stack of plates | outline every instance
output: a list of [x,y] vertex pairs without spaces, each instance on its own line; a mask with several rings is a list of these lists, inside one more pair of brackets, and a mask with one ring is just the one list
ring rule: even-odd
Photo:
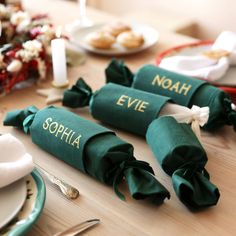
[[31,174],[20,180],[10,185],[0,189],[0,235],[6,235],[17,236],[25,234],[32,226],[38,218],[43,208],[45,200],[46,193],[45,189],[45,185],[41,176],[35,169]]

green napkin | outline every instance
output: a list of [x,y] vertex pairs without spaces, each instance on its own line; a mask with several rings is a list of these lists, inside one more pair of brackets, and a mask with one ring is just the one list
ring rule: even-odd
[[209,175],[204,168],[207,161],[207,156],[203,148],[188,124],[180,124],[172,117],[160,117],[152,122],[147,130],[146,139],[156,158],[165,172],[172,177],[172,181],[175,192],[181,201],[187,206],[194,209],[198,209],[209,206],[216,205],[220,195],[216,186],[209,181]]
[[147,198],[156,203],[162,203],[166,197],[169,198],[169,193],[164,186],[159,183],[154,176],[153,170],[147,162],[136,160],[133,155],[133,146],[117,137],[113,132],[97,124],[91,122],[64,109],[53,107],[53,106],[40,110],[33,106],[21,110],[16,110],[8,113],[4,121],[4,125],[13,126],[23,129],[25,133],[30,133],[33,142],[46,151],[61,160],[106,184],[112,185],[117,195],[122,199],[125,198],[118,188],[119,183],[125,178],[131,194],[134,199],[142,199]]
[[[133,77],[132,74],[128,68],[124,64],[124,63],[113,59],[112,61],[105,70],[106,77],[106,81],[121,84],[127,86],[131,86],[136,89],[138,89],[152,93],[170,97],[175,103],[191,108],[193,104],[202,107],[208,106],[210,109],[209,119],[207,123],[203,128],[211,131],[226,124],[229,125],[233,125],[235,132],[236,130],[236,112],[232,107],[232,102],[230,99],[228,94],[204,81],[187,76],[168,71],[153,65],[146,65],[140,68]],[[129,76],[124,72],[125,71],[129,71]]]
[[106,123],[125,130],[144,136],[149,125],[158,115],[161,109],[170,99],[166,97],[157,95],[134,89],[110,83],[104,86],[92,95],[92,91],[90,87],[82,80],[84,79],[79,79],[75,85],[70,89],[65,91],[63,101],[63,105],[71,107],[82,107],[90,104],[90,110],[93,117]]

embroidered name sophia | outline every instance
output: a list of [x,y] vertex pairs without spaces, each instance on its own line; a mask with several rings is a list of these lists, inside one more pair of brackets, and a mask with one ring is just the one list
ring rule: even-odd
[[43,129],[48,131],[49,133],[62,140],[66,143],[77,148],[78,150],[80,147],[80,141],[82,136],[81,134],[77,134],[71,129],[55,121],[50,117],[48,118],[47,118],[43,124]]
[[129,108],[139,112],[144,112],[147,107],[149,104],[148,102],[135,98],[133,98],[129,96],[125,95],[121,95],[117,101],[116,104],[120,106],[124,106],[125,108]]
[[166,77],[165,76],[161,77],[158,75],[153,79],[152,84],[152,85],[156,85],[164,89],[175,92],[179,94],[182,94],[186,96],[190,90],[192,86],[185,83],[178,82],[180,81],[174,83],[172,80]]

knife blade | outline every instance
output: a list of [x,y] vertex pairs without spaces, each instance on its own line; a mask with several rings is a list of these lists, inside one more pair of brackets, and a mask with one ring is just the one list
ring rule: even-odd
[[100,223],[100,220],[98,219],[90,219],[92,220],[88,220],[71,227],[68,229],[66,229],[66,230],[55,234],[54,236],[73,236],[77,235],[94,226],[99,223]]

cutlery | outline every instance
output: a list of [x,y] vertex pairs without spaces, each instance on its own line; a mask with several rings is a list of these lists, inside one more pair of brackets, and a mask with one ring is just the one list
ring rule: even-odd
[[64,181],[53,175],[41,167],[37,165],[36,168],[37,170],[45,176],[46,176],[49,181],[53,184],[59,187],[60,191],[69,199],[76,199],[79,195],[79,190],[78,190],[74,187],[70,185]]
[[90,219],[92,220],[88,220],[71,227],[68,229],[67,229],[64,231],[54,234],[54,236],[75,236],[84,231],[94,226],[99,223],[100,223],[100,220],[98,219]]

